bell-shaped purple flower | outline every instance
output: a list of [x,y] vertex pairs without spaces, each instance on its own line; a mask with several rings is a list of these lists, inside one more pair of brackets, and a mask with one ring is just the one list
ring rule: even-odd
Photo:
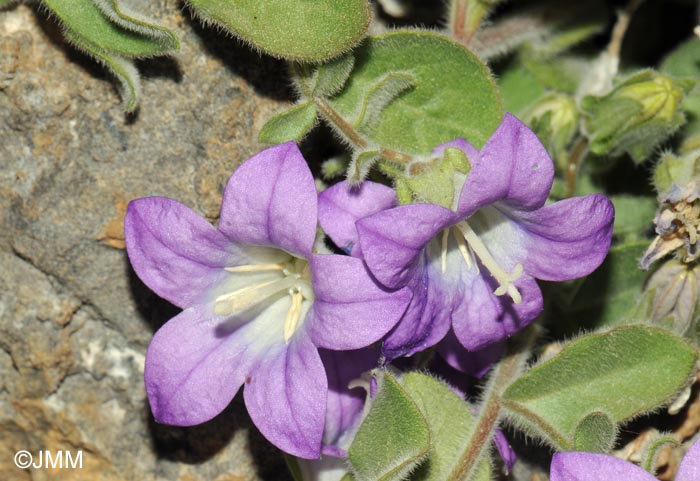
[[245,383],[244,399],[253,422],[270,441],[284,451],[302,458],[320,457],[328,392],[327,375],[317,348],[344,350],[369,346],[389,331],[402,315],[411,296],[407,289],[392,290],[376,285],[361,260],[347,256],[314,254],[313,249],[317,227],[317,195],[312,174],[295,144],[289,143],[267,149],[244,163],[232,174],[224,193],[218,230],[182,203],[158,196],[131,201],[125,219],[125,235],[128,254],[135,271],[147,287],[184,310],[157,331],[146,354],[145,383],[153,414],[158,422],[185,426],[205,422],[221,412]]
[[[562,452],[554,455],[551,466],[550,475],[551,481],[608,481],[613,480],[636,481],[657,481],[657,479],[642,468],[623,460],[609,455],[583,452]],[[675,476],[675,481],[700,481],[700,440],[696,440],[691,446],[684,457]]]
[[545,205],[553,180],[554,170],[552,161],[536,135],[514,116],[508,114],[480,152],[462,139],[443,145],[434,150],[439,155],[448,147],[461,149],[467,157],[471,168],[463,182],[461,192],[452,209],[425,203],[403,205],[380,211],[356,222],[362,256],[374,276],[388,288],[410,287],[414,296],[406,315],[384,341],[384,353],[389,359],[423,350],[439,341],[452,329],[459,342],[469,350],[478,350],[513,334],[528,325],[542,311],[542,296],[535,279],[562,281],[587,275],[602,262],[610,246],[614,213],[612,203],[603,195],[589,195]]

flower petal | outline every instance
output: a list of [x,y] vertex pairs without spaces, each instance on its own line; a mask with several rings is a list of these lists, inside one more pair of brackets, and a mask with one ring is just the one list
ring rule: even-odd
[[188,426],[205,422],[218,414],[229,404],[251,370],[264,354],[266,347],[257,350],[249,343],[251,326],[247,325],[229,332],[225,318],[214,316],[212,305],[198,305],[187,309],[169,321],[157,331],[147,350],[145,368],[145,384],[154,417],[159,422],[174,425]]
[[311,252],[315,237],[317,222],[317,196],[314,180],[304,158],[294,142],[289,142],[263,150],[245,162],[233,173],[224,191],[219,228],[222,232],[235,241],[249,244],[279,247],[300,257],[307,257]]
[[361,377],[363,373],[377,367],[380,353],[378,347],[369,347],[364,349],[349,351],[341,351],[319,350],[328,378],[328,400],[324,433],[324,453],[327,452],[326,447],[335,447],[337,453],[348,449],[360,420],[367,394],[361,387],[349,388],[351,382]]
[[480,156],[479,150],[463,138],[459,138],[452,141],[447,142],[439,145],[433,149],[433,155],[439,155],[443,153],[445,149],[450,148],[456,148],[461,150],[465,153],[470,164],[477,161]]
[[397,200],[394,190],[384,185],[366,180],[358,188],[346,182],[341,182],[330,187],[319,194],[319,222],[323,229],[336,245],[347,253],[356,257],[361,256],[355,222],[360,219],[389,208],[396,206]]
[[636,465],[615,457],[607,455],[582,452],[561,452],[555,454],[551,464],[550,477],[551,481],[604,481],[613,480],[636,481],[657,481],[657,479]]
[[675,481],[700,481],[700,440],[696,440],[687,451],[676,474]]
[[506,475],[513,471],[512,470],[517,460],[517,456],[501,429],[497,429],[494,434],[494,443],[502,460],[503,460],[506,467]]
[[411,271],[411,266],[425,246],[439,231],[454,222],[454,213],[446,208],[431,204],[410,204],[383,211],[358,221],[357,225],[363,257],[373,275],[383,284],[391,288],[400,287],[408,282]]
[[146,285],[160,296],[180,307],[192,306],[202,300],[208,290],[226,275],[222,268],[235,262],[242,254],[236,246],[203,218],[186,206],[172,199],[161,197],[135,199],[129,204],[124,222],[124,230],[127,252],[132,265],[138,276]]
[[378,340],[391,329],[402,316],[411,298],[409,289],[389,290],[378,285],[368,272],[364,263],[359,259],[347,256],[335,255],[312,255],[310,261],[315,299],[306,321],[309,325],[311,338],[316,346],[331,349],[340,350],[357,349],[366,346]]
[[252,420],[265,437],[280,449],[295,456],[307,459],[316,459],[320,457],[322,437],[326,410],[327,390],[327,381],[326,374],[317,349],[302,330],[299,335],[295,335],[287,346],[266,359],[246,381],[244,392],[245,403]]
[[438,345],[437,350],[444,360],[452,367],[460,371],[478,378],[483,377],[505,352],[505,342],[501,341],[490,344],[479,350],[473,351],[467,350],[459,341],[452,329]]
[[467,217],[483,206],[501,199],[510,206],[525,210],[531,210],[543,205],[550,191],[554,175],[553,163],[546,150],[537,137],[528,127],[511,114],[506,114],[502,122],[481,151],[478,159],[473,161],[470,157],[471,168],[461,192],[457,212],[463,217]]
[[535,277],[543,280],[560,281],[581,277],[589,274],[599,266],[607,254],[611,241],[614,216],[614,208],[608,197],[598,194],[567,199],[530,212],[512,211],[513,219],[522,231],[520,246],[525,256],[522,261],[526,271]]

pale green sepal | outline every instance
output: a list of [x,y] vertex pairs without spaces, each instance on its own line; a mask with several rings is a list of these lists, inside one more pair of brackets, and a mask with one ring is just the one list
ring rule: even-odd
[[[459,396],[445,383],[428,375],[415,372],[409,372],[402,377],[402,386],[413,399],[421,410],[428,423],[432,445],[428,459],[411,475],[410,481],[442,481],[449,479],[449,475],[454,472],[460,456],[464,449],[464,440],[468,438],[468,433],[474,429],[475,418],[466,402]],[[484,459],[478,472],[470,481],[487,481],[491,480],[489,460]]]
[[540,438],[558,450],[571,450],[575,448],[576,433],[583,419],[595,412],[605,413],[613,424],[619,424],[657,408],[670,400],[693,381],[697,359],[697,351],[682,339],[664,329],[643,325],[629,325],[614,328],[610,331],[585,335],[568,343],[557,355],[530,370],[507,388],[502,397],[505,412],[514,424],[532,435]]
[[380,154],[379,150],[366,150],[364,151],[354,151],[350,164],[349,164],[346,177],[348,182],[354,185],[360,185],[367,177],[371,168],[378,159]]
[[654,175],[653,180],[656,191],[662,195],[668,192],[675,184],[682,187],[686,186],[690,180],[700,175],[700,135],[696,134],[685,139],[679,150],[678,155],[667,152],[662,154],[659,162],[654,170]]
[[275,115],[267,121],[260,131],[258,137],[258,142],[269,144],[280,144],[291,140],[296,141],[300,141],[315,125],[317,118],[317,106],[312,102],[308,102],[303,104],[297,105],[282,113]]
[[65,29],[64,34],[69,41],[76,47],[92,56],[102,64],[115,76],[119,83],[119,89],[122,99],[125,111],[128,113],[134,112],[138,106],[140,95],[140,77],[136,68],[131,60],[112,54],[107,53],[92,45],[76,34],[69,29]]
[[329,1],[307,0],[187,0],[204,22],[213,22],[245,40],[266,53],[286,59],[310,62],[326,60],[348,51],[360,41],[368,28],[371,17],[369,2],[365,0],[339,0]]
[[155,39],[165,48],[176,51],[180,49],[180,42],[176,33],[162,25],[158,24],[157,21],[131,9],[127,6],[120,6],[118,0],[94,0],[94,2],[110,20],[119,26],[126,29]]
[[500,99],[490,72],[483,62],[461,44],[434,32],[399,30],[376,36],[369,36],[355,52],[356,62],[352,75],[344,90],[329,102],[346,119],[354,118],[358,113],[369,89],[390,72],[410,72],[416,78],[415,87],[395,98],[382,112],[378,123],[371,129],[359,131],[373,144],[410,154],[429,154],[435,146],[462,136],[478,148],[482,147],[499,124],[503,115]]
[[397,71],[395,72],[390,72],[380,78],[374,83],[370,85],[364,94],[354,126],[362,131],[370,131],[375,128],[379,121],[382,113],[399,95],[415,87],[417,79],[410,71],[403,72]]
[[337,94],[345,85],[352,71],[355,60],[353,53],[348,53],[328,62],[316,65],[316,64],[301,63],[297,62],[291,64],[292,78],[302,99],[329,98]]
[[386,372],[378,372],[378,389],[369,412],[357,433],[349,450],[349,459],[354,477],[356,481],[401,481],[420,464],[428,454],[431,444],[429,427],[420,409],[393,375]]
[[533,130],[545,146],[553,158],[558,159],[566,157],[563,152],[578,130],[579,114],[573,97],[567,95],[555,93],[549,93],[539,99],[527,109],[523,119]]
[[573,449],[577,451],[608,453],[614,445],[618,429],[612,419],[605,413],[596,411],[586,415],[576,428],[574,435]]
[[110,20],[92,0],[43,0],[43,2],[62,22],[73,33],[73,37],[78,36],[91,44],[94,49],[98,49],[108,54],[115,54],[125,57],[148,57],[160,55],[170,52],[172,48],[151,37],[123,28]]
[[[407,173],[400,177],[402,184],[411,191],[413,198],[418,201],[436,204],[450,209],[454,207],[454,200],[458,192],[457,184],[462,185],[465,178],[471,167],[465,153],[459,149],[447,148],[442,158],[433,158],[415,161],[408,166]],[[458,177],[463,182],[457,182]]]

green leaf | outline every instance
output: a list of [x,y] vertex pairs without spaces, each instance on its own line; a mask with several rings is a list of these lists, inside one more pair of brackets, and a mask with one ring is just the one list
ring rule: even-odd
[[362,131],[370,131],[376,127],[380,120],[382,112],[400,95],[416,86],[416,77],[410,72],[404,72],[396,71],[390,72],[380,78],[368,88],[363,97],[361,104],[360,111],[354,126]]
[[575,450],[577,431],[579,442],[585,445],[595,443],[595,435],[591,435],[592,427],[601,427],[605,422],[603,418],[592,413],[604,413],[613,424],[622,423],[634,417],[650,411],[669,400],[691,382],[697,359],[696,350],[680,338],[662,329],[650,326],[634,325],[617,327],[607,332],[583,336],[567,344],[558,355],[532,369],[509,386],[503,394],[503,405],[508,415],[516,424],[560,450]]
[[648,242],[642,241],[620,245],[611,248],[606,259],[600,267],[585,279],[557,286],[560,295],[561,311],[556,318],[565,319],[568,324],[553,327],[565,327],[567,332],[577,332],[581,327],[595,328],[614,324],[626,319],[628,313],[635,305],[641,293],[647,273],[639,268],[639,261],[648,246]]
[[[660,71],[677,78],[688,78],[696,80],[700,78],[700,40],[695,35],[674,50],[670,55],[665,58],[660,67]],[[700,132],[700,85],[696,85],[683,101],[682,108],[687,114],[687,123],[683,130],[692,133]]]
[[79,36],[95,50],[101,50],[105,55],[114,54],[126,57],[146,57],[164,54],[172,50],[172,45],[164,45],[161,41],[134,31],[126,29],[114,23],[90,0],[43,0],[47,7],[52,10],[72,33],[72,37]]
[[582,451],[606,453],[613,447],[617,432],[617,427],[611,418],[607,414],[600,412],[593,412],[585,416],[575,429],[573,446],[575,451]]
[[360,427],[349,450],[349,458],[356,481],[400,481],[425,458],[430,448],[430,433],[427,423],[418,406],[390,373],[380,373],[378,390],[369,413]]
[[545,91],[544,87],[536,80],[534,76],[517,61],[511,61],[499,77],[498,82],[503,100],[505,110],[514,114],[519,117],[523,115],[533,103],[544,95]]
[[285,112],[274,116],[268,120],[262,128],[258,136],[259,143],[277,144],[292,140],[299,141],[312,129],[316,122],[317,114],[317,109],[315,104],[311,102],[307,102],[293,107]]
[[464,137],[477,147],[481,147],[498,125],[503,115],[501,104],[494,82],[487,67],[472,53],[460,44],[436,33],[422,31],[395,31],[381,35],[369,37],[355,53],[356,59],[355,68],[344,90],[330,102],[345,119],[357,118],[368,91],[390,72],[410,72],[416,77],[416,87],[393,100],[382,112],[375,128],[360,130],[368,139],[381,146],[409,153],[428,154],[437,145],[458,137]]
[[170,50],[179,50],[180,46],[179,39],[173,31],[159,24],[154,20],[147,17],[133,10],[127,6],[120,6],[117,0],[94,0],[94,2],[107,17],[114,23],[123,28],[152,38],[158,41],[164,47]]
[[353,153],[352,159],[347,171],[347,181],[352,184],[358,186],[365,180],[368,175],[370,170],[379,157],[380,152],[377,150],[360,150]]
[[[464,447],[464,439],[468,438],[467,433],[474,429],[475,418],[466,402],[459,396],[446,384],[430,376],[415,372],[411,372],[404,375],[402,382],[403,387],[416,403],[427,420],[432,442],[432,448],[428,458],[411,477],[411,481],[442,481],[449,478],[450,473],[454,471]],[[491,480],[489,461],[484,459],[475,477],[469,479],[475,481],[487,481]]]
[[303,97],[308,99],[319,98],[328,98],[334,96],[343,88],[349,77],[354,66],[355,59],[353,53],[348,53],[329,62],[318,65],[298,63],[292,64],[293,79],[297,85]]
[[63,33],[69,41],[78,48],[92,56],[107,68],[111,74],[115,76],[119,83],[120,87],[120,94],[124,104],[124,108],[126,112],[133,112],[138,107],[140,92],[140,78],[136,68],[131,60],[115,55],[107,53],[98,48],[67,28]]
[[190,0],[187,2],[207,21],[212,21],[271,55],[292,60],[309,61],[317,61],[329,59],[349,50],[361,40],[367,29],[371,18],[368,0],[337,0],[331,1],[303,0]]
[[616,195],[610,197],[615,207],[615,219],[614,223],[613,234],[626,241],[632,241],[645,239],[647,233],[653,225],[654,218],[656,214],[657,202],[655,198],[649,197],[630,195]]

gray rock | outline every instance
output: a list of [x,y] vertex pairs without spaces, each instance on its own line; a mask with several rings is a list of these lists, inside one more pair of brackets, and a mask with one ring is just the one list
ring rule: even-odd
[[[25,5],[0,12],[0,479],[143,480],[289,480],[282,458],[260,435],[250,421],[239,397],[215,420],[194,428],[175,428],[156,424],[151,417],[143,386],[144,351],[156,328],[179,311],[143,287],[129,266],[121,236],[121,217],[129,199],[160,194],[178,199],[214,221],[218,216],[222,188],[235,167],[262,147],[254,140],[262,123],[290,97],[283,63],[260,57],[235,41],[198,25],[173,1],[142,2],[149,13],[180,33],[183,51],[174,59],[152,59],[138,64],[144,76],[142,103],[136,117],[124,116],[114,83],[98,64],[64,44],[56,24]],[[14,452],[22,449],[83,451],[83,469],[52,472],[38,469],[20,470],[12,462]]]

